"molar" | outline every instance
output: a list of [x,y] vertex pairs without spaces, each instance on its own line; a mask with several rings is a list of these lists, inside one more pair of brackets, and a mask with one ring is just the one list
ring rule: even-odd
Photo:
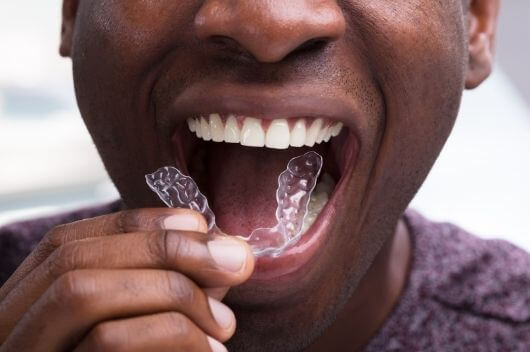
[[188,118],[187,121],[188,126],[190,131],[193,133],[195,133],[196,129],[196,121],[193,119],[192,118]]
[[331,137],[335,137],[339,135],[343,127],[343,123],[341,122],[340,122],[331,127]]
[[309,229],[326,205],[335,187],[335,183],[330,174],[324,173],[321,177],[315,188],[315,189],[311,195],[310,200],[308,206],[308,211],[303,224],[302,233],[304,233]]
[[318,136],[316,140],[316,143],[319,144],[323,142],[328,136],[329,132],[329,126],[324,126],[326,127],[321,127],[320,132],[319,130]]

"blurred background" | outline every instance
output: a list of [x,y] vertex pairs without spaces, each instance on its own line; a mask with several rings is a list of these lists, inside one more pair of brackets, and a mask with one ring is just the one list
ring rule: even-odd
[[[92,142],[79,116],[73,91],[70,62],[58,56],[61,4],[60,0],[35,1],[23,0],[1,0],[0,5],[0,172],[0,226],[9,222],[113,200],[118,196],[99,159]],[[491,79],[477,90],[465,93],[461,113],[452,136],[428,179],[411,205],[433,219],[452,221],[485,238],[503,238],[530,250],[530,234],[528,221],[530,217],[530,35],[530,1],[510,0],[503,2],[498,39],[497,67]]]

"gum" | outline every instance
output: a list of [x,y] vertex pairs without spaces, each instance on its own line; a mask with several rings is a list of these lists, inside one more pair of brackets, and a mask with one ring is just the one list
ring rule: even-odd
[[[323,165],[323,157],[316,152],[311,151],[289,161],[286,170],[281,173],[278,178],[278,187],[276,193],[277,206],[276,213],[277,224],[271,228],[257,228],[248,236],[237,236],[248,242],[256,256],[278,256],[297,242],[302,236],[302,231],[304,220],[308,212],[310,197],[315,187]],[[215,222],[215,215],[208,205],[208,200],[200,191],[194,180],[190,177],[185,175],[175,167],[162,167],[153,173],[145,176],[148,185],[168,207],[177,208],[186,208],[201,212],[208,223],[209,233],[226,235],[217,226]]]

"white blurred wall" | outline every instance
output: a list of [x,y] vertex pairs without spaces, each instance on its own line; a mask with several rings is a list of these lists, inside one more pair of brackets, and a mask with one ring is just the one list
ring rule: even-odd
[[504,238],[530,250],[530,230],[527,222],[530,215],[530,109],[503,71],[498,67],[493,76],[482,86],[476,90],[465,93],[460,114],[452,134],[427,180],[412,203],[413,207],[435,219],[454,222],[485,238]]
[[34,1],[24,0],[1,0],[0,5],[0,46],[2,50],[0,57],[0,224],[14,220],[109,200],[117,197],[78,113],[74,97],[70,61],[58,56],[61,4],[61,0]]
[[[0,44],[3,49],[0,59],[0,224],[15,220],[108,200],[117,197],[78,114],[74,98],[69,61],[59,58],[57,53],[60,23],[60,0],[35,1],[21,0],[1,0],[0,5]],[[475,91],[466,92],[461,113],[453,134],[431,174],[412,205],[431,218],[455,222],[484,237],[504,238],[530,250],[530,233],[526,221],[530,214],[530,109],[503,70],[501,66],[487,83]]]

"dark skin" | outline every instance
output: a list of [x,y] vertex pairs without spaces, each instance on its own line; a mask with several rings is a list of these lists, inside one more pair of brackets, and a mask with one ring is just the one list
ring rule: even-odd
[[[0,290],[0,351],[105,350],[149,351],[156,350],[222,351],[219,342],[227,342],[232,350],[357,350],[369,341],[391,311],[406,283],[412,243],[401,215],[433,165],[454,124],[463,89],[477,87],[491,72],[499,0],[414,0],[405,2],[312,0],[226,1],[222,0],[178,1],[64,0],[61,54],[72,58],[77,97],[81,113],[126,208],[135,210],[65,225],[52,230]],[[211,245],[217,237],[205,234],[207,225],[199,214],[184,210],[154,209],[160,204],[143,184],[143,175],[163,165],[174,164],[171,130],[184,121],[173,110],[173,101],[198,85],[211,88],[228,83],[232,90],[264,95],[292,96],[313,90],[350,100],[357,111],[342,122],[353,130],[360,147],[354,174],[348,181],[327,231],[332,233],[303,271],[294,272],[271,284],[250,279],[256,261],[246,244],[236,239],[221,239],[221,246]],[[224,298],[231,310],[218,301]]]

